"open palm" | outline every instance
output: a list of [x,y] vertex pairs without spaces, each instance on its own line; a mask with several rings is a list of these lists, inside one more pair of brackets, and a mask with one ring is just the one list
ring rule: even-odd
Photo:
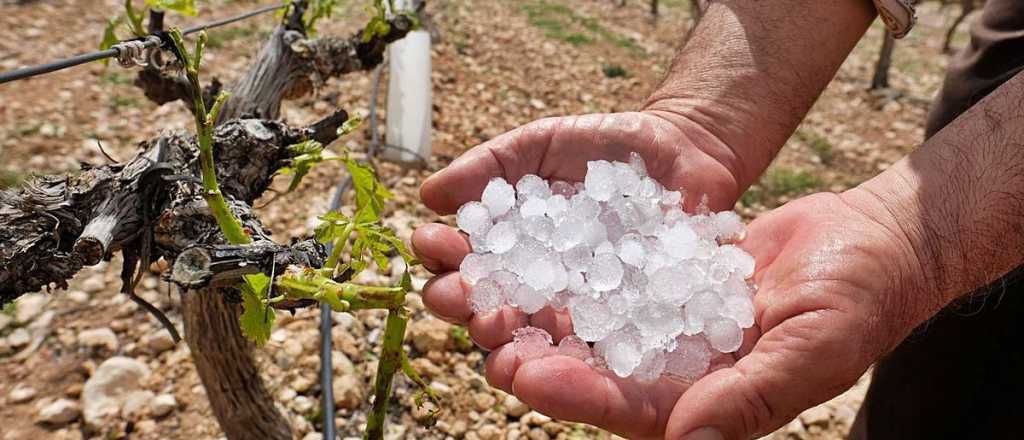
[[[467,303],[469,290],[457,270],[470,247],[466,237],[448,226],[433,223],[417,229],[412,244],[427,268],[437,274],[423,290],[425,305],[447,321],[467,324],[473,340],[491,352],[486,361],[486,377],[493,386],[514,394],[540,412],[556,418],[589,423],[632,438],[678,438],[700,427],[711,427],[726,438],[745,438],[781,425],[806,408],[841,392],[856,380],[869,364],[902,336],[882,323],[891,292],[899,281],[879,274],[892,273],[891,234],[836,195],[816,195],[792,203],[754,222],[743,245],[755,256],[759,267],[754,279],[761,287],[755,299],[756,327],[749,331],[739,360],[723,356],[709,375],[690,386],[665,379],[647,385],[618,377],[609,371],[596,369],[574,358],[556,355],[521,363],[510,344],[515,329],[529,325],[546,329],[556,341],[573,332],[567,313],[546,308],[531,316],[507,307],[490,314],[474,314]],[[692,194],[708,193],[710,207],[731,207],[736,190],[727,167],[714,157],[717,145],[693,146],[694,139],[707,140],[698,134],[692,136],[665,118],[641,112],[548,119],[529,124],[475,148],[426,182],[421,193],[425,204],[441,213],[450,213],[466,202],[478,198],[490,177],[501,176],[513,182],[524,174],[538,174],[546,178],[578,181],[583,177],[588,159],[625,160],[631,150],[646,158],[650,174],[668,187],[685,188]]]

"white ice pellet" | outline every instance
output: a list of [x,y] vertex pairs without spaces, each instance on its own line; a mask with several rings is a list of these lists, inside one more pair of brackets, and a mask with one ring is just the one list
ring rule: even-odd
[[753,257],[744,251],[737,247],[732,245],[724,245],[717,249],[719,256],[725,264],[730,266],[740,275],[745,278],[749,278],[753,275],[755,267],[755,261]]
[[587,273],[588,285],[595,290],[599,292],[603,292],[613,290],[621,284],[622,277],[624,273],[622,263],[614,253],[602,253],[595,256]]
[[627,234],[621,238],[618,244],[617,254],[623,263],[636,267],[643,267],[646,251],[643,245],[642,239],[639,235],[633,234]]
[[740,348],[743,336],[742,330],[736,322],[726,319],[721,319],[706,323],[704,331],[711,346],[716,350],[723,353],[729,353],[734,352]]
[[723,211],[718,213],[714,214],[714,222],[717,230],[717,234],[721,239],[730,241],[735,240],[742,240],[745,234],[745,227],[740,216],[733,211]]
[[515,188],[517,193],[520,198],[539,198],[541,199],[549,197],[552,193],[547,182],[538,176],[534,175],[525,175],[516,183]]
[[722,300],[723,304],[719,315],[723,317],[728,318],[736,322],[740,327],[747,328],[751,327],[754,322],[753,307],[748,297],[740,296],[727,296]]
[[486,313],[499,309],[505,302],[505,293],[500,285],[496,281],[485,279],[476,284],[473,288],[470,295],[470,304],[474,313]]
[[655,380],[664,375],[692,383],[707,372],[712,356],[736,351],[742,342],[743,330],[754,325],[753,286],[748,281],[755,271],[756,260],[734,244],[743,239],[745,227],[739,216],[732,212],[708,213],[705,202],[694,216],[681,210],[685,192],[666,189],[648,175],[642,159],[634,152],[629,163],[590,161],[583,182],[547,181],[535,175],[522,176],[513,187],[499,177],[489,181],[479,202],[469,202],[460,208],[455,219],[460,229],[467,233],[474,252],[466,256],[460,267],[463,277],[472,287],[468,298],[474,313],[487,313],[508,305],[531,315],[546,307],[568,312],[576,334],[563,338],[556,348],[545,331],[528,327],[514,331],[515,355],[526,361],[555,353],[583,360],[595,368],[608,368],[617,375],[643,381]]
[[488,249],[493,253],[500,254],[507,252],[513,248],[518,240],[516,228],[512,222],[504,221],[493,226],[487,233],[486,240]]
[[623,332],[619,332],[610,335],[595,344],[595,351],[603,357],[609,368],[621,377],[629,377],[640,364],[643,358],[643,353],[639,349],[638,342],[631,333]]
[[574,217],[568,217],[556,226],[551,238],[552,248],[556,251],[561,252],[566,251],[582,243],[585,237],[585,225],[582,220]]
[[546,305],[547,299],[543,295],[528,284],[522,284],[516,288],[512,294],[512,301],[521,311],[528,313],[536,313]]
[[560,355],[571,357],[584,361],[589,360],[593,355],[592,351],[588,344],[578,336],[574,335],[568,335],[559,342],[557,349],[557,354]]
[[498,269],[500,265],[500,258],[494,254],[474,254],[470,253],[464,258],[460,265],[460,271],[464,279],[471,284],[475,284],[479,281]]
[[533,327],[523,327],[513,331],[513,346],[516,355],[522,363],[524,362],[545,357],[554,353],[553,341],[551,335],[542,329]]
[[520,208],[520,212],[522,217],[526,218],[538,216],[544,216],[547,210],[547,206],[546,199],[542,198],[531,198],[526,200]]
[[528,265],[523,275],[524,283],[536,289],[542,289],[552,284],[555,277],[555,273],[554,262],[550,259],[541,257],[536,259]]
[[481,203],[487,207],[492,218],[498,217],[506,213],[515,205],[516,198],[515,189],[502,178],[498,177],[490,180],[483,192],[481,198]]
[[592,161],[587,164],[588,171],[584,181],[584,187],[589,196],[598,201],[609,201],[616,192],[616,171],[614,166],[610,163],[606,161]]
[[568,209],[568,201],[564,196],[558,195],[553,195],[546,200],[546,215],[553,219],[561,219]]
[[471,235],[480,235],[486,233],[492,224],[490,214],[488,208],[479,202],[470,202],[460,207],[457,213],[457,223],[460,229]]

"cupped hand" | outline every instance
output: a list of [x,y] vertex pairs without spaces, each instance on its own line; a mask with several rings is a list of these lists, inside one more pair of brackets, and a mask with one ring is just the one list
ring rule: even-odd
[[858,188],[842,194],[816,194],[793,201],[755,220],[749,225],[746,240],[740,245],[756,258],[755,327],[748,336],[755,341],[749,351],[744,348],[733,366],[712,372],[696,382],[681,395],[668,420],[664,438],[744,439],[767,434],[785,424],[804,410],[829,399],[851,387],[873,362],[897,345],[912,329],[938,311],[942,302],[930,294],[920,262],[888,212]]
[[[576,359],[556,355],[521,363],[510,344],[513,330],[529,325],[547,330],[556,341],[573,332],[568,314],[547,308],[529,316],[508,307],[490,314],[474,314],[467,302],[469,286],[462,281],[457,268],[471,247],[463,234],[447,226],[432,223],[416,230],[412,245],[428,269],[437,274],[423,289],[424,302],[435,314],[451,322],[466,324],[474,341],[491,352],[486,360],[486,377],[493,386],[514,394],[535,409],[555,418],[592,424],[631,438],[679,438],[691,434],[707,434],[714,438],[745,438],[779,427],[802,410],[847,389],[872,362],[905,335],[914,320],[893,316],[900,303],[905,268],[913,268],[892,232],[836,195],[818,195],[795,201],[751,224],[744,246],[756,257],[758,268],[754,279],[761,287],[755,299],[756,327],[749,331],[739,360],[721,358],[716,370],[690,387],[665,379],[646,384],[619,378],[609,371],[595,369]],[[423,184],[422,197],[429,207],[448,214],[464,203],[478,198],[489,178],[500,175],[514,183],[522,175],[534,173],[546,178],[578,181],[584,176],[586,161],[596,159],[625,160],[631,150],[643,155],[653,177],[670,187],[728,190],[727,178],[717,174],[729,168],[691,142],[700,136],[690,136],[660,116],[631,113],[551,119],[535,122],[475,148]],[[708,199],[712,208],[730,207],[735,195]]]
[[582,181],[588,161],[601,159],[628,162],[631,152],[637,152],[645,159],[649,175],[671,189],[685,188],[690,196],[686,205],[692,208],[698,204],[702,195],[708,195],[708,207],[714,210],[730,209],[742,190],[736,178],[743,166],[731,149],[697,124],[677,114],[662,111],[597,114],[541,119],[512,130],[471,149],[424,182],[421,189],[422,202],[440,214],[451,214],[467,201],[478,200],[490,177],[503,177],[513,185],[524,175],[535,174],[549,180]]

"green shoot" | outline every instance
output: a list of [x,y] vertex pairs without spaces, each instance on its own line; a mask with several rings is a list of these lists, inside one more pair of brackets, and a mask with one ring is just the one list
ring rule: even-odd
[[[342,160],[346,159],[328,150],[319,142],[315,140],[309,139],[299,143],[289,146],[288,150],[292,155],[288,165],[279,169],[278,173],[294,175],[286,192],[291,192],[295,190],[303,178],[313,166],[326,161]],[[338,137],[344,136],[355,130],[362,121],[360,117],[351,117],[342,124],[338,131]]]
[[422,408],[426,402],[424,401],[428,398],[434,406],[428,413],[427,425],[431,426],[436,423],[436,418],[439,412],[440,399],[433,389],[422,378],[412,365],[406,353],[402,351],[402,369],[407,377],[420,387],[420,391],[416,395],[414,399],[417,408]]
[[[183,37],[179,29],[172,29],[171,34],[179,60],[184,67],[192,95],[196,129],[196,141],[198,145],[203,195],[218,225],[228,242],[232,244],[250,244],[252,240],[237,217],[230,209],[218,186],[213,150],[213,132],[217,117],[228,95],[222,91],[208,112],[203,96],[198,74],[207,37],[205,32],[200,33],[193,52],[189,53],[184,44]],[[267,297],[271,282],[268,276],[261,274],[253,274],[244,276],[244,282],[240,287],[243,299],[243,312],[239,320],[243,333],[250,338],[258,345],[262,345],[268,340],[275,316],[273,310],[268,304]]]
[[281,168],[277,171],[281,174],[291,174],[293,177],[286,192],[291,192],[295,190],[305,175],[307,175],[313,166],[325,161],[341,160],[342,158],[325,149],[321,143],[314,140],[305,140],[303,142],[289,146],[288,149],[293,156],[289,161],[289,165]]
[[[124,12],[120,15],[110,17],[107,22],[99,48],[102,50],[106,50],[123,40],[118,35],[117,30],[123,24],[127,29],[130,38],[139,38],[149,34],[142,22],[150,9],[169,11],[189,16],[194,16],[198,13],[194,0],[144,0],[145,6],[140,10],[136,10],[132,0],[124,0]],[[105,64],[109,61],[104,60]]]
[[145,3],[152,8],[168,11],[172,11],[187,16],[196,16],[198,12],[195,4],[195,0],[145,0]]

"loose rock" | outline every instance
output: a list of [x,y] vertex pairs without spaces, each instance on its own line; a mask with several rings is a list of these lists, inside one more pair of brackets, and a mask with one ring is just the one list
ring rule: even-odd
[[178,404],[175,397],[170,394],[162,394],[155,397],[150,404],[150,412],[153,417],[161,417],[168,414],[177,408]]
[[512,394],[506,396],[503,402],[503,406],[507,415],[518,418],[531,411],[530,407],[521,401]]
[[162,328],[151,333],[142,338],[142,343],[155,355],[174,348],[175,344],[174,340],[166,330]]
[[149,412],[149,405],[155,394],[147,390],[139,390],[131,393],[124,399],[121,410],[121,417],[126,420],[133,421],[137,421],[141,420],[147,416]]
[[353,409],[359,406],[363,402],[364,396],[364,391],[358,378],[354,375],[345,375],[337,378],[333,383],[333,387],[335,403],[339,408],[346,409]]
[[141,384],[150,374],[150,370],[145,364],[130,358],[117,356],[110,358],[103,362],[86,382],[82,394],[83,413],[85,424],[97,428],[103,426],[106,419],[117,416],[120,412],[125,401],[131,393],[141,389]]
[[72,421],[79,417],[81,410],[77,402],[63,398],[41,408],[37,414],[37,422],[54,425],[63,425]]
[[812,425],[826,426],[829,424],[831,413],[827,407],[820,405],[809,409],[800,414],[799,419],[807,426],[814,426]]
[[104,349],[110,352],[116,351],[119,346],[117,335],[110,328],[102,327],[103,328],[91,329],[82,331],[78,334],[77,339],[79,345],[85,348],[92,349]]
[[439,351],[444,350],[450,346],[452,325],[441,320],[432,317],[413,322],[409,329],[413,345],[419,351],[425,353],[431,351]]
[[97,293],[101,291],[105,288],[106,284],[101,273],[96,273],[89,277],[84,280],[81,286],[84,291],[88,293]]
[[31,340],[31,336],[28,331],[24,328],[17,328],[8,335],[7,340],[9,345],[14,348],[19,348],[24,346],[28,344]]
[[37,395],[37,391],[33,388],[27,386],[19,385],[12,390],[8,395],[8,401],[14,404],[18,404],[26,402],[32,399]]
[[29,322],[41,313],[50,300],[50,297],[42,293],[33,293],[24,295],[17,299],[16,306],[15,319],[20,323],[25,324]]

